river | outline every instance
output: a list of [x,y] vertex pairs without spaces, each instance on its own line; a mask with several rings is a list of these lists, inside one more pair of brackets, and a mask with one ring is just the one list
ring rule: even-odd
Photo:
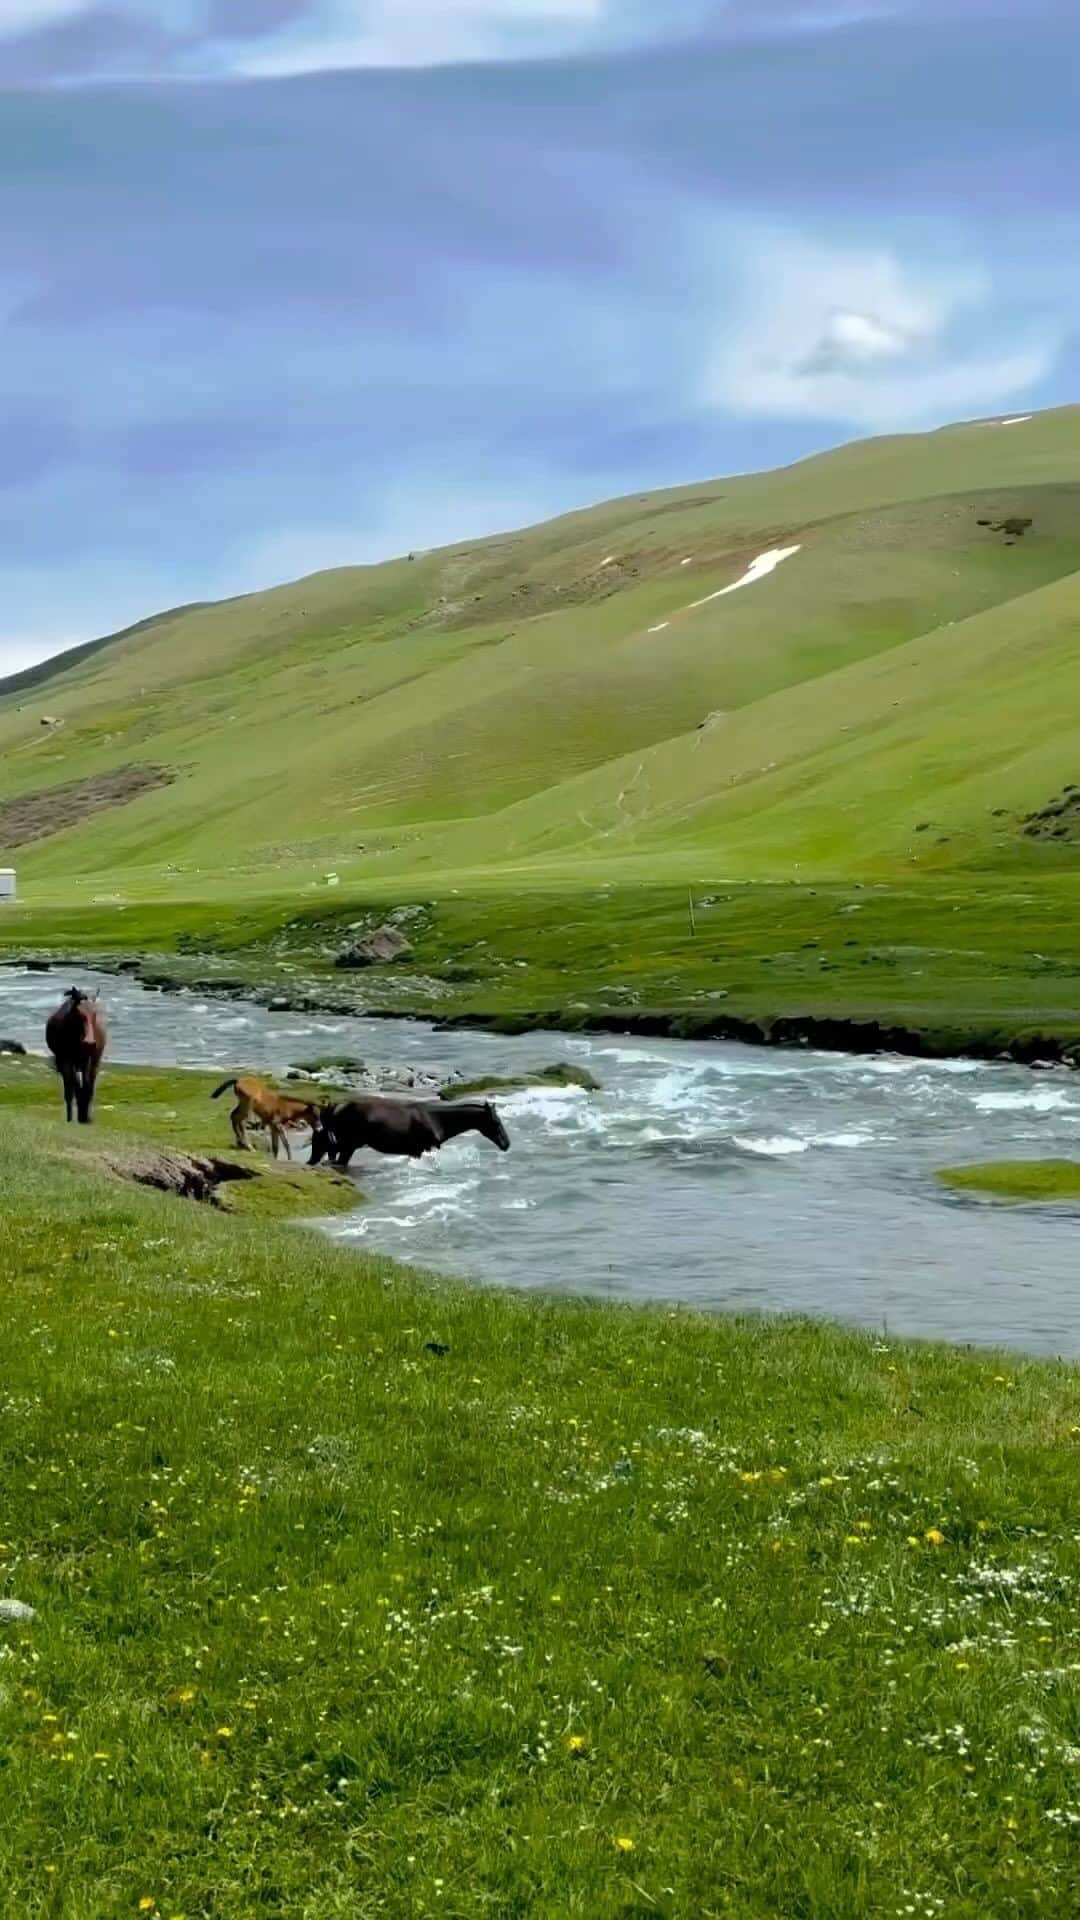
[[[296,1060],[346,1052],[376,1064],[508,1075],[567,1059],[590,1069],[603,1085],[599,1094],[557,1089],[516,1094],[499,1102],[514,1145],[506,1156],[472,1137],[415,1166],[361,1155],[353,1168],[370,1204],[356,1215],[326,1223],[333,1237],[441,1271],[502,1286],[725,1309],[819,1314],[893,1334],[1010,1345],[1041,1354],[1080,1355],[1080,1209],[1021,1207],[950,1197],[931,1178],[937,1167],[983,1159],[1072,1156],[1080,1150],[1080,1078],[1001,1065],[758,1050],[730,1044],[535,1035],[507,1038],[405,1022],[276,1013],[246,1003],[148,992],[129,980],[80,975],[81,983],[101,988],[111,1019],[111,1060],[280,1074]],[[0,970],[0,1034],[41,1049],[43,1019],[58,998],[63,978]]]

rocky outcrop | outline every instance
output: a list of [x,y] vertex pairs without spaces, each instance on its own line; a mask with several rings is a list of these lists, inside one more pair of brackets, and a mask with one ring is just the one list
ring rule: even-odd
[[316,1082],[329,1088],[346,1089],[352,1092],[395,1095],[417,1094],[423,1097],[437,1097],[444,1088],[447,1078],[435,1069],[372,1066],[353,1058],[342,1056],[295,1064],[286,1076],[291,1081]]
[[490,1075],[448,1085],[442,1089],[441,1098],[449,1102],[492,1094],[507,1094],[544,1088],[573,1088],[588,1092],[599,1092],[602,1084],[586,1069],[569,1063],[558,1064],[517,1076],[503,1077]]
[[257,1170],[234,1161],[210,1155],[193,1155],[170,1150],[133,1150],[122,1155],[107,1155],[106,1162],[114,1172],[141,1185],[212,1205],[218,1205],[218,1188],[227,1183],[251,1180],[258,1177]]
[[370,934],[352,943],[338,955],[334,965],[341,970],[357,970],[402,961],[412,956],[414,948],[398,927],[386,923]]

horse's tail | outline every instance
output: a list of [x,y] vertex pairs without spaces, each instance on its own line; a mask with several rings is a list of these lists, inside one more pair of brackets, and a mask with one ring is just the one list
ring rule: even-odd
[[211,1099],[216,1100],[222,1096],[225,1092],[231,1089],[235,1089],[237,1085],[237,1079],[234,1077],[225,1080],[214,1091],[211,1095]]

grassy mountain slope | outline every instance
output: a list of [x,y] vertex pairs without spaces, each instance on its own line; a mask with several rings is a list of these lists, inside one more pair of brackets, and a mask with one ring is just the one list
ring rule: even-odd
[[[523,532],[371,568],[338,570],[263,594],[163,616],[0,698],[0,858],[16,863],[33,899],[114,885],[144,897],[294,892],[336,869],[346,885],[392,887],[422,873],[433,890],[451,875],[678,878],[685,871],[747,877],[857,874],[1070,860],[1070,841],[1024,837],[1018,816],[1045,806],[1080,767],[1072,694],[1080,649],[1080,410],[1069,409],[1006,428],[993,422],[850,446],[783,471],[611,503]],[[799,547],[768,579],[718,598],[766,549]],[[993,527],[1014,514],[1034,523],[1014,545]],[[144,768],[159,782],[135,792]]]
[[1074,859],[1075,844],[1034,843],[1019,830],[1033,801],[1049,800],[1080,767],[1080,572],[1024,596],[725,713],[705,727],[605,765],[502,813],[483,829],[444,838],[426,857],[447,863],[463,838],[473,859],[489,865],[570,855],[611,868],[636,861],[667,865],[682,856],[691,872],[707,871],[710,854],[731,875],[885,873],[983,863],[1008,866]]

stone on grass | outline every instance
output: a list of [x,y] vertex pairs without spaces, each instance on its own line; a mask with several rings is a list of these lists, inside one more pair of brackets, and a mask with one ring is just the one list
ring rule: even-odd
[[0,1599],[0,1623],[23,1623],[32,1621],[36,1616],[35,1608],[14,1598]]
[[354,970],[401,961],[411,957],[414,948],[398,928],[387,923],[369,935],[353,943],[338,954],[335,964],[338,969]]

